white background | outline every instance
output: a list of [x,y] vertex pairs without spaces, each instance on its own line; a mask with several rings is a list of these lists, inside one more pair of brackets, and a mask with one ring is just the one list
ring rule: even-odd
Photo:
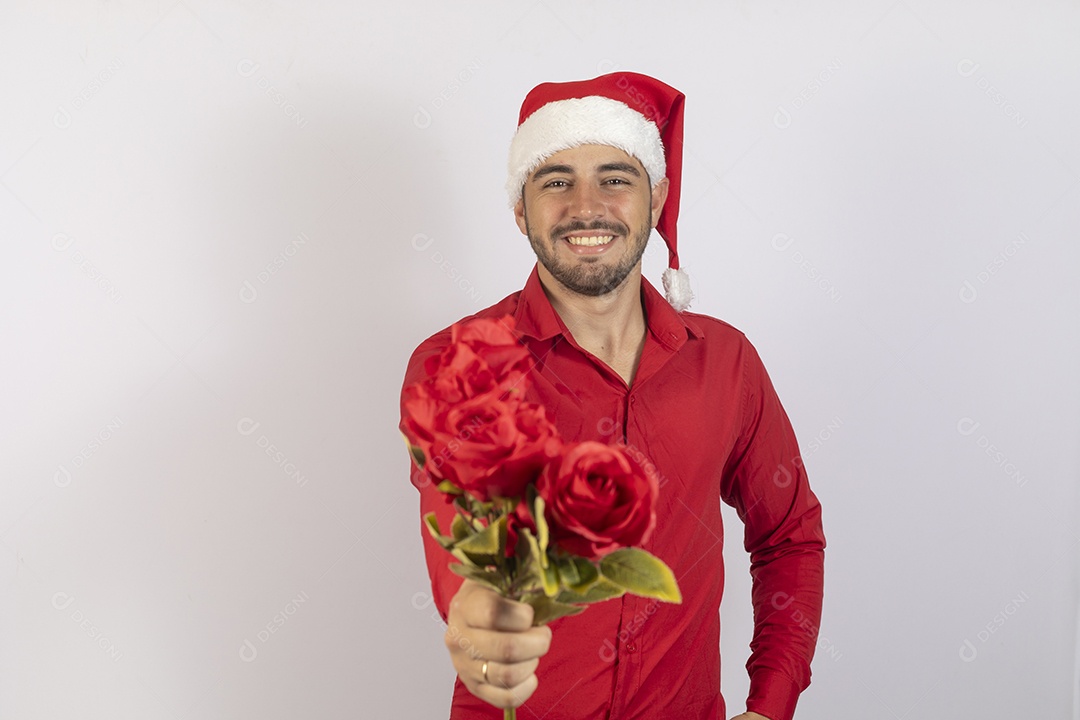
[[[521,287],[533,260],[505,205],[505,156],[522,98],[539,81],[582,79],[618,68],[649,73],[686,92],[686,149],[680,239],[698,298],[693,309],[731,321],[758,346],[797,431],[825,520],[827,596],[812,687],[801,698],[798,718],[1079,718],[1077,651],[1080,545],[1077,230],[1080,225],[1080,8],[1076,2],[824,2],[811,9],[786,3],[286,2],[185,0],[119,3],[4,2],[0,9],[0,238],[0,472],[0,718],[445,718],[452,679],[422,560],[417,502],[397,428],[397,396],[408,353],[427,335]],[[724,690],[733,714],[744,706],[750,618],[747,566],[737,517],[727,513],[729,589],[723,608]],[[657,238],[645,259],[654,283],[666,256]]]

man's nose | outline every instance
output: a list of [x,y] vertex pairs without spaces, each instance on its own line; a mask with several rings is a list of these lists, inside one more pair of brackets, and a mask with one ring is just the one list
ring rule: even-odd
[[587,183],[577,183],[572,190],[570,213],[573,217],[583,219],[593,219],[604,215],[605,208],[599,188]]

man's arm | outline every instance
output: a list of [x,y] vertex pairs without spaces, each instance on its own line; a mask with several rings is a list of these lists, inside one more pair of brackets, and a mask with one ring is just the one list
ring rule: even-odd
[[791,720],[799,694],[810,684],[810,662],[814,653],[821,613],[825,538],[822,530],[820,504],[809,487],[792,427],[755,349],[746,341],[743,360],[742,429],[724,472],[721,490],[723,500],[734,507],[745,524],[744,545],[750,555],[755,626],[747,668],[751,680],[747,704],[748,716],[758,713],[771,720]]
[[[410,480],[420,493],[420,522],[418,528],[422,535],[435,606],[447,625],[444,639],[451,661],[461,681],[473,695],[499,708],[519,707],[535,692],[538,682],[535,673],[539,660],[550,648],[551,630],[547,627],[532,627],[533,609],[529,605],[505,599],[487,588],[462,578],[448,569],[452,558],[431,536],[423,526],[422,517],[433,511],[443,532],[448,532],[455,510],[425,472],[412,465]],[[426,360],[440,353],[449,337],[440,334],[423,343],[414,353],[407,368],[403,388],[424,379]]]
[[[443,620],[447,621],[450,601],[462,584],[463,579],[448,569],[449,555],[431,536],[424,528],[422,518],[429,513],[435,513],[439,526],[447,534],[454,514],[454,508],[436,488],[429,475],[410,462],[410,480],[420,493],[420,513],[418,527],[421,534],[431,583],[434,603]],[[431,358],[437,357],[449,343],[449,331],[444,331],[431,337],[416,348],[408,363],[402,389],[402,404],[400,429],[404,432],[404,389],[427,378],[425,364]]]

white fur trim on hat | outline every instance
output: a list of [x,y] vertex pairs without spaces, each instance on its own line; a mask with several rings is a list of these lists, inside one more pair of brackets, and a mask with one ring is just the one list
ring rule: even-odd
[[511,143],[507,187],[511,207],[521,198],[523,185],[530,174],[546,159],[557,152],[586,144],[601,144],[616,147],[639,160],[648,174],[653,187],[666,176],[666,164],[663,145],[657,125],[624,103],[602,96],[589,96],[551,102],[538,109],[519,126]]
[[674,269],[670,267],[664,270],[662,277],[663,285],[667,299],[676,311],[681,312],[687,309],[693,299],[693,295],[687,273],[681,269]]

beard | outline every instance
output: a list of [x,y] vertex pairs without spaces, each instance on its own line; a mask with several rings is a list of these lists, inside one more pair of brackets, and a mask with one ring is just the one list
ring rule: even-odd
[[[588,224],[578,221],[554,228],[547,239],[541,238],[531,227],[525,214],[526,231],[531,245],[540,263],[566,288],[581,295],[596,297],[612,291],[622,284],[643,256],[652,230],[651,211],[649,221],[636,235],[631,235],[629,230],[624,224],[616,222],[598,221]],[[604,264],[599,256],[581,256],[571,263],[561,262],[556,251],[558,244],[563,242],[562,238],[570,232],[600,230],[626,238],[630,245],[629,252],[615,264]]]

